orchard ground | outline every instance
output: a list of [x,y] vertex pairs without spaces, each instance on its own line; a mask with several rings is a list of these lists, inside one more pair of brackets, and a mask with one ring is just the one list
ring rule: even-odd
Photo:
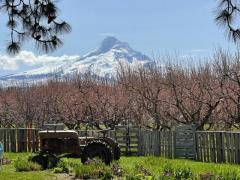
[[[240,165],[220,164],[208,163],[204,163],[187,160],[179,160],[181,159],[172,160],[159,157],[126,157],[122,156],[119,162],[113,162],[118,164],[121,170],[121,179],[163,179],[164,176],[170,176],[166,179],[175,179],[178,174],[183,175],[187,173],[189,175],[189,179],[200,179],[200,176],[208,176],[223,177],[222,179],[240,178]],[[43,180],[50,179],[48,180],[57,179],[74,179],[76,174],[75,174],[74,170],[70,170],[69,173],[54,173],[54,169],[39,171],[21,172],[17,172],[13,163],[21,158],[26,158],[32,154],[26,153],[6,153],[4,157],[12,161],[11,164],[2,166],[0,173],[0,179],[3,180],[33,180]],[[78,165],[79,167],[83,167],[86,165],[81,165],[80,159],[64,159],[70,166],[74,165]],[[113,174],[113,178],[117,178],[117,176]],[[86,172],[86,170],[79,170],[82,172]]]

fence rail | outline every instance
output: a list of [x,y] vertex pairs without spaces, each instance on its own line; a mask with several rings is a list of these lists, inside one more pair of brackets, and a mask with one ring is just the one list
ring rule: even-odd
[[[186,128],[187,127],[176,128],[176,131],[158,131],[143,129],[136,127],[121,126],[113,130],[107,132],[106,136],[115,139],[119,144],[123,155],[149,155],[160,156],[168,158],[184,158],[195,159],[199,161],[205,162],[228,163],[240,164],[240,132],[214,131],[195,131],[192,127]],[[39,129],[0,129],[0,140],[4,145],[4,152],[34,152],[39,150],[39,140],[38,133]],[[98,131],[88,130],[90,131],[78,131],[80,136],[91,136],[98,137],[103,135]]]

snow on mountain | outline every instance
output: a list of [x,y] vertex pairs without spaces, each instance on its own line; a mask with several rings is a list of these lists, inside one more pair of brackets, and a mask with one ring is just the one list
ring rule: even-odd
[[80,57],[64,60],[64,58],[61,58],[61,61],[56,60],[46,63],[39,67],[29,70],[15,74],[0,77],[0,80],[6,81],[15,80],[23,80],[21,79],[30,80],[37,80],[47,78],[56,75],[56,74],[61,76],[70,75],[76,73],[82,73],[91,72],[96,75],[102,77],[110,77],[115,76],[118,67],[120,62],[126,63],[132,66],[136,66],[140,64],[145,65],[153,62],[151,60],[148,56],[136,51],[130,47],[128,43],[122,42],[114,37],[106,37],[102,42],[99,47],[83,56],[84,57]]

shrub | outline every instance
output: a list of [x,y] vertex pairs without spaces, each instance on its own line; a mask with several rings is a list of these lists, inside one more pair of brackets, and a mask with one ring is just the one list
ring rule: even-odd
[[32,162],[31,162],[24,158],[19,158],[15,160],[14,165],[15,168],[17,172],[28,171],[38,171],[42,170],[42,168],[39,164]]
[[102,178],[102,180],[110,180],[114,178],[113,174],[111,173],[113,172],[108,171],[106,172],[105,172]]
[[119,176],[117,177],[122,177],[123,175],[123,171],[119,164],[117,163],[119,162],[113,162],[111,165],[111,169],[114,175]]
[[86,165],[79,165],[76,167],[75,168],[75,174],[76,178],[85,179],[98,179],[102,178],[103,179],[107,179],[108,176],[110,180],[111,178],[112,180],[113,174],[110,167],[108,167],[104,164],[101,162],[92,162]]
[[76,161],[69,161],[69,159],[61,159],[64,160],[66,162],[69,167],[74,168],[80,165],[82,165],[80,161],[79,160],[75,162]]
[[64,160],[60,160],[57,164],[57,169],[60,170],[61,168],[61,173],[69,173],[69,167],[68,162]]
[[151,176],[152,174],[150,171],[143,166],[141,165],[136,165],[135,168],[136,171],[145,175],[146,176]]
[[32,162],[28,162],[19,158],[14,162],[14,166],[17,172],[26,171],[31,171],[31,169],[29,165],[29,163],[30,163]]
[[53,172],[56,173],[63,173],[63,172],[62,168],[57,167],[55,168],[54,168]]
[[185,167],[183,168],[178,168],[175,172],[175,179],[179,180],[184,179],[188,179],[192,177],[193,175],[193,174],[190,168]]
[[174,174],[174,170],[173,166],[170,162],[166,162],[166,163],[163,167],[163,176],[170,177],[172,177]]
[[80,166],[75,168],[75,176],[78,178],[86,179],[90,179],[92,174],[93,174],[93,170],[91,166],[87,165],[80,165]]

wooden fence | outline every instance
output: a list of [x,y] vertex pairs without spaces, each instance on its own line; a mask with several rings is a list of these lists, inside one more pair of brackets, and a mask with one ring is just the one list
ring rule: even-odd
[[4,145],[4,151],[7,152],[34,152],[38,150],[39,146],[38,129],[0,129],[0,143],[1,141]]
[[[160,155],[164,157],[173,158],[174,156],[174,136],[175,132],[169,132],[152,131],[139,128],[135,126],[130,128],[126,126],[117,126],[116,130],[108,131],[106,136],[111,138],[117,141],[120,147],[122,154],[127,155]],[[0,129],[0,142],[3,142],[4,146],[4,152],[34,152],[39,150],[39,140],[38,133],[39,129]],[[80,136],[91,136],[98,137],[102,136],[102,132],[90,130],[86,131],[78,131]]]
[[170,158],[174,158],[175,150],[175,132],[173,131],[154,131],[141,129],[139,135],[138,154],[139,155],[149,155],[160,156]]
[[196,139],[197,143],[196,148],[196,159],[200,161],[206,162],[227,163],[233,163],[240,164],[240,132],[218,132],[214,131],[214,132],[210,131],[206,132],[198,132],[197,130],[196,135]]
[[[191,127],[176,128],[176,131],[155,131],[133,127],[119,126],[116,130],[108,132],[106,136],[113,138],[119,143],[122,154],[127,155],[149,155],[160,156],[168,158],[182,158],[195,159],[199,161],[205,162],[228,163],[233,163],[240,164],[240,132],[205,131],[196,131]],[[38,129],[0,129],[0,141],[3,142],[5,152],[33,152],[39,149]],[[96,137],[103,135],[97,131],[78,131],[80,136],[94,136]]]

